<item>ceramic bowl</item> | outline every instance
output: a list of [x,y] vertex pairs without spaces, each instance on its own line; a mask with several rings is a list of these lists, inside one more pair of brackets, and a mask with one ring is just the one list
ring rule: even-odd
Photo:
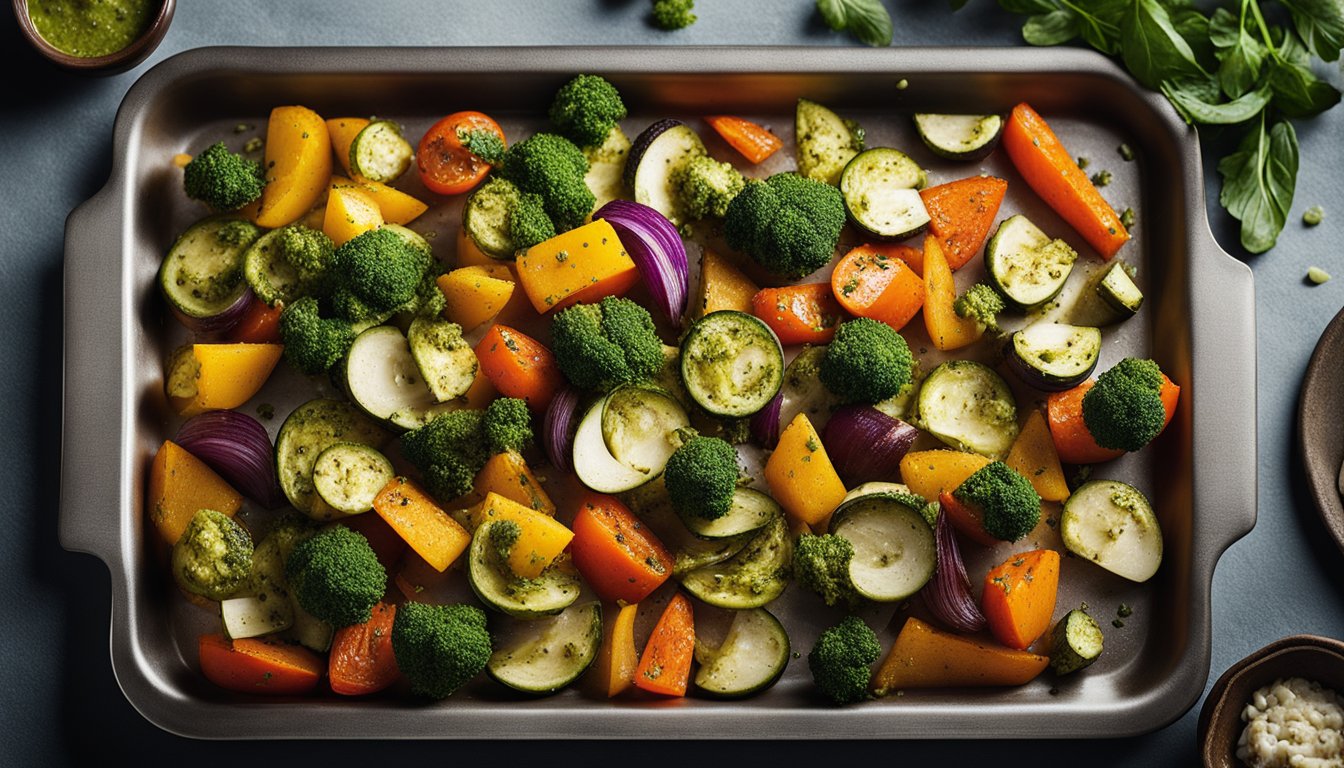
[[1240,715],[1256,690],[1271,684],[1277,679],[1295,677],[1316,681],[1340,694],[1344,694],[1344,642],[1330,638],[1312,635],[1294,635],[1273,642],[1232,665],[1214,684],[1201,711],[1198,730],[1203,765],[1207,768],[1243,768],[1245,764],[1236,758],[1237,742],[1245,726]]

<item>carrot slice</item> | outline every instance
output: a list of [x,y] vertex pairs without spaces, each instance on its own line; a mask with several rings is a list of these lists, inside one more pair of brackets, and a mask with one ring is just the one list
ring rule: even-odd
[[870,685],[879,696],[905,689],[940,687],[1003,686],[1022,685],[1039,675],[1049,663],[1048,657],[1022,651],[998,647],[983,641],[943,632],[916,618],[909,617]]
[[983,546],[991,547],[1002,543],[984,530],[982,512],[976,507],[968,504],[964,504],[948,491],[942,491],[939,496],[939,503],[942,510],[947,516],[948,520],[956,530],[969,539]]
[[956,288],[952,273],[937,238],[932,235],[927,235],[924,242],[924,280],[925,294],[923,312],[927,331],[933,346],[937,349],[945,351],[962,348],[978,340],[983,332],[983,327],[973,319],[958,317],[953,307],[956,297]]
[[673,561],[671,554],[651,530],[621,502],[613,496],[587,492],[581,500],[572,525],[574,534],[570,546],[574,564],[599,596],[606,600],[630,604],[641,601],[665,582],[671,576]]
[[1111,259],[1130,237],[1120,218],[1077,164],[1073,156],[1063,145],[1045,120],[1026,103],[1020,103],[1014,108],[1004,129],[1002,143],[1015,167],[1035,192],[1062,218],[1066,221],[1106,260]]
[[987,573],[985,578],[982,599],[982,607],[990,629],[997,640],[1009,648],[1024,650],[1050,627],[1057,596],[1060,557],[1054,550],[1042,549],[1014,555]]
[[856,316],[869,318],[883,322],[899,331],[921,310],[926,295],[923,281],[908,264],[906,259],[895,256],[898,250],[915,251],[907,246],[901,245],[889,246],[861,245],[849,251],[838,263],[832,273],[831,285],[835,298],[844,309]]
[[303,694],[312,691],[320,681],[324,665],[322,659],[311,651],[301,646],[267,641],[254,638],[230,640],[219,634],[205,634],[198,638],[199,659],[203,675],[212,682],[226,689],[248,693],[283,695]]
[[544,412],[556,392],[566,383],[551,351],[538,341],[508,326],[496,324],[487,330],[475,349],[482,372],[502,395],[524,400],[535,413]]
[[778,336],[782,344],[827,343],[833,338],[843,313],[829,285],[825,283],[806,284],[762,289],[752,299],[752,313],[766,323]]
[[758,164],[771,156],[783,146],[782,140],[767,129],[756,123],[735,116],[709,116],[704,119],[727,143],[740,153],[751,163]]
[[695,638],[693,612],[690,600],[678,592],[665,608],[646,645],[635,674],[634,685],[649,692],[671,696],[683,696],[688,686],[694,652]]
[[[1051,394],[1047,399],[1047,418],[1051,435],[1060,460],[1070,464],[1087,464],[1108,461],[1123,455],[1124,451],[1105,448],[1097,444],[1084,423],[1082,408],[1083,397],[1096,382],[1090,379],[1071,389]],[[1163,374],[1163,382],[1159,393],[1165,412],[1164,430],[1173,418],[1181,389]]]
[[930,216],[929,230],[940,240],[949,268],[955,271],[970,260],[981,248],[992,226],[1007,189],[1007,181],[993,176],[976,176],[926,188],[919,193]]
[[396,606],[379,602],[373,609],[370,621],[340,628],[334,634],[329,656],[328,675],[331,687],[335,693],[345,695],[365,695],[385,689],[397,681],[400,675],[392,648],[391,639]]

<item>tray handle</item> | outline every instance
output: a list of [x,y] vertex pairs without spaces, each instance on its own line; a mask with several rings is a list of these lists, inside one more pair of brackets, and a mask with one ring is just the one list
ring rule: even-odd
[[1200,413],[1194,424],[1194,444],[1203,448],[1196,462],[1195,489],[1202,508],[1213,512],[1196,527],[1209,536],[1202,541],[1210,556],[1204,559],[1211,571],[1220,554],[1254,527],[1257,515],[1257,465],[1256,332],[1253,272],[1247,265],[1228,254],[1217,244],[1206,225],[1192,234],[1192,293],[1191,304],[1196,317],[1209,318],[1214,322],[1196,324],[1192,342],[1194,347],[1193,400]]
[[88,553],[102,559],[115,573],[120,563],[121,514],[117,506],[108,507],[108,500],[119,497],[107,490],[121,488],[124,424],[124,350],[121,291],[124,286],[124,265],[120,257],[123,228],[119,193],[111,183],[69,214],[65,227],[61,455],[58,536],[64,549]]

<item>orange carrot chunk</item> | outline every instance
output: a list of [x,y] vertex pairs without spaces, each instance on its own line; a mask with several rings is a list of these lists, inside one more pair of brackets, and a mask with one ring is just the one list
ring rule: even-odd
[[763,289],[752,298],[752,313],[766,323],[778,336],[782,344],[827,343],[833,338],[843,313],[829,286],[823,282]]
[[915,251],[904,245],[885,245],[877,246],[865,244],[852,249],[838,263],[832,273],[831,286],[835,298],[842,307],[853,315],[878,320],[900,331],[922,308],[925,296],[925,287],[922,279],[908,264],[909,259],[896,256],[901,251]]
[[323,660],[313,652],[299,645],[285,644],[253,638],[230,640],[217,633],[199,636],[198,644],[200,665],[204,676],[213,683],[229,690],[247,693],[282,695],[304,694],[313,690],[320,680],[324,666]]
[[1019,650],[1006,649],[978,639],[963,637],[938,630],[914,617],[907,620],[891,649],[870,684],[876,695],[885,695],[906,689],[943,687],[1008,686],[1022,685],[1039,675],[1049,663],[1048,657]]
[[987,573],[985,578],[982,599],[982,608],[992,633],[999,642],[1012,649],[1025,650],[1050,627],[1057,596],[1060,557],[1054,550],[1043,549],[1013,555],[1007,560]]
[[688,686],[694,652],[695,636],[692,606],[688,598],[678,592],[670,601],[657,622],[641,656],[634,679],[635,686],[649,692],[669,696],[683,696]]
[[730,116],[709,116],[704,119],[727,143],[740,153],[751,163],[758,164],[771,156],[783,146],[782,140],[767,129],[760,125],[742,118]]
[[496,324],[489,328],[475,348],[481,370],[501,395],[525,400],[532,411],[538,413],[544,412],[554,395],[566,383],[551,351],[538,341],[508,326]]
[[369,621],[337,629],[333,637],[329,657],[328,674],[332,691],[344,695],[365,695],[385,689],[395,683],[400,675],[392,648],[391,639],[396,605],[380,603],[374,607]]
[[1007,189],[1007,181],[993,176],[976,176],[926,188],[919,193],[930,216],[929,229],[941,244],[950,269],[955,270],[967,263],[981,248],[992,226]]

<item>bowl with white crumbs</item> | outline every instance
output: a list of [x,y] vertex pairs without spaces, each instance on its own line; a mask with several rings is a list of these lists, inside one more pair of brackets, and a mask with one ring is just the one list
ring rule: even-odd
[[1344,768],[1344,641],[1312,635],[1293,635],[1270,644],[1232,665],[1213,686],[1200,713],[1199,731],[1204,765],[1210,768]]

